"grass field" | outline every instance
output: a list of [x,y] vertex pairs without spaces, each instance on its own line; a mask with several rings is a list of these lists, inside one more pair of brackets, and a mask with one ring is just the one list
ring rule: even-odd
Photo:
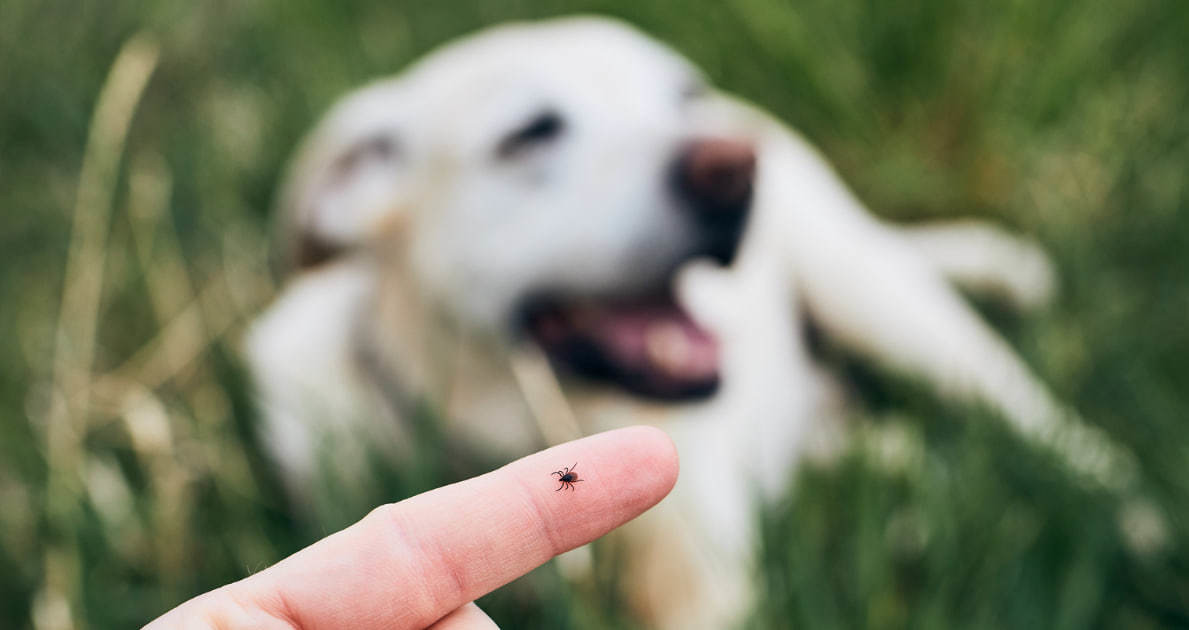
[[[333,97],[366,79],[394,71],[439,42],[496,21],[582,11],[622,16],[676,46],[723,85],[774,111],[818,144],[876,213],[903,221],[962,215],[992,218],[1038,238],[1061,269],[1062,292],[1053,307],[1026,319],[988,307],[986,312],[1063,398],[1139,456],[1146,490],[1166,516],[1163,533],[1117,498],[1079,483],[1048,458],[972,411],[943,406],[914,385],[839,357],[839,368],[854,373],[868,404],[860,432],[889,432],[913,447],[896,459],[856,444],[839,462],[803,469],[791,496],[766,510],[757,576],[765,597],[749,623],[754,628],[1189,628],[1189,90],[1189,4],[1168,0],[995,0],[988,2],[833,0],[526,2],[247,1],[178,3],[8,0],[0,4],[0,214],[0,444],[0,628],[125,628],[138,625],[192,595],[263,568],[320,535],[294,523],[252,436],[253,411],[236,345],[244,322],[275,290],[268,264],[270,199],[284,158]],[[479,603],[506,628],[631,628],[614,595],[615,571],[603,571],[591,585],[569,586],[548,566]],[[487,465],[427,455],[384,478],[389,497],[431,487]],[[122,73],[107,81],[120,50]]]

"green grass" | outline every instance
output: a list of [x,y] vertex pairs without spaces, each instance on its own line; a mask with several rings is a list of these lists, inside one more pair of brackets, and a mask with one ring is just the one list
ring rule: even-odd
[[[371,77],[394,71],[444,39],[502,19],[594,11],[624,17],[671,43],[705,68],[716,82],[769,108],[815,141],[877,213],[900,221],[964,215],[991,218],[1041,239],[1061,269],[1063,290],[1055,306],[1031,318],[989,313],[1038,371],[1087,418],[1139,454],[1148,491],[1169,517],[1167,544],[1159,551],[1138,554],[1119,534],[1119,499],[1082,486],[1050,461],[975,412],[944,407],[913,385],[840,359],[840,368],[858,373],[868,405],[867,431],[890,431],[919,446],[907,460],[888,462],[860,443],[834,465],[807,468],[788,499],[767,510],[758,576],[765,596],[751,623],[756,628],[1134,628],[1189,627],[1189,281],[1189,53],[1189,5],[1173,1],[997,0],[992,2],[780,0],[547,2],[118,2],[10,0],[0,4],[0,331],[0,517],[0,628],[53,627],[67,609],[80,627],[121,628],[140,624],[187,597],[260,569],[316,538],[320,530],[295,523],[253,438],[251,398],[236,351],[239,326],[268,296],[268,211],[279,170],[297,140],[335,96]],[[99,305],[93,371],[102,374],[122,364],[189,305],[194,289],[213,287],[178,329],[204,339],[225,319],[227,332],[177,369],[137,365],[132,373],[169,376],[138,397],[96,402],[57,432],[45,422],[55,394],[52,389],[55,334],[80,171],[97,96],[120,46],[141,31],[159,44],[158,65],[134,117],[115,179],[113,217],[99,237],[106,280]],[[481,602],[504,627],[582,628],[631,627],[614,595],[615,571],[606,569],[589,585],[569,586],[547,567]],[[428,457],[383,478],[388,497],[411,492],[478,470],[487,462]]]

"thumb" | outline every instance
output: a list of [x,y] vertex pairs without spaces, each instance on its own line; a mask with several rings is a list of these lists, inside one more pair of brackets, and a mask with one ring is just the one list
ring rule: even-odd
[[436,622],[428,630],[498,630],[498,626],[473,602],[470,602],[452,612]]

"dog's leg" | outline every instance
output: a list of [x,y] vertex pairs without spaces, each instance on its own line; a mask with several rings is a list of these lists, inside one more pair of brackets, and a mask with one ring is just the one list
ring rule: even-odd
[[810,312],[828,334],[860,353],[934,384],[945,395],[982,402],[999,411],[1017,431],[1057,451],[1073,468],[1110,487],[1129,482],[1135,469],[1131,456],[1100,431],[1081,422],[1070,410],[1063,408],[1015,354],[947,283],[940,272],[896,230],[870,216],[821,157],[792,132],[774,127],[764,140],[756,209],[767,221],[766,227],[785,240],[790,274],[799,288]]
[[731,270],[696,264],[682,271],[678,285],[680,299],[700,323],[716,333],[722,348],[722,387],[714,401],[664,425],[681,452],[683,472],[670,498],[631,526],[627,536],[633,541],[631,576],[634,599],[656,626],[663,629],[718,630],[740,620],[754,600],[751,565],[757,546],[754,498],[772,500],[785,496],[799,457],[818,447],[826,434],[835,434],[838,427],[824,426],[812,412],[821,395],[807,351],[799,334],[797,297],[787,282],[777,248],[761,242],[767,235],[756,231]]
[[1055,271],[1048,257],[1036,242],[1024,237],[1013,235],[991,223],[977,220],[954,220],[902,226],[896,228],[917,252],[946,278],[964,290],[1000,300],[1021,311],[1037,308],[1049,302],[1055,290]]

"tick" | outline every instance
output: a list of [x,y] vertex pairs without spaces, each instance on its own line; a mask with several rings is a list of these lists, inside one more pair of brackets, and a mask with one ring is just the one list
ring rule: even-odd
[[555,471],[550,475],[557,475],[560,485],[555,491],[559,491],[567,487],[574,491],[574,484],[581,481],[578,475],[574,470],[577,464],[576,463],[571,467],[567,467],[562,470]]

